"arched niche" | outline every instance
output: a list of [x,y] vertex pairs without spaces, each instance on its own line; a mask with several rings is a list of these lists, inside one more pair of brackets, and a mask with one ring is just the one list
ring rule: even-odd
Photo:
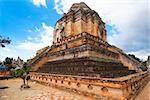
[[102,87],[101,90],[102,92],[107,93],[108,91],[109,90],[105,87]]

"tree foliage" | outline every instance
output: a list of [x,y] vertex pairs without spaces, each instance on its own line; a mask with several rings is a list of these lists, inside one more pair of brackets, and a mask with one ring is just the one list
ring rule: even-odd
[[129,56],[135,59],[140,62],[141,62],[141,60],[133,54],[128,54]]
[[[24,84],[22,85],[24,86],[28,86],[28,80],[30,79],[30,75],[29,77],[28,75],[30,68],[30,67],[26,65],[28,64],[24,64],[24,66],[22,68],[15,70],[11,72],[11,76],[18,78],[18,77],[22,79]],[[27,84],[26,85],[26,83],[27,83]]]
[[4,65],[10,68],[12,67],[13,58],[6,57],[4,61],[3,62]]
[[7,37],[8,38],[2,37],[0,34],[0,47],[4,48],[5,46],[6,45],[11,43],[11,40]]
[[0,60],[0,65],[2,65],[3,64]]

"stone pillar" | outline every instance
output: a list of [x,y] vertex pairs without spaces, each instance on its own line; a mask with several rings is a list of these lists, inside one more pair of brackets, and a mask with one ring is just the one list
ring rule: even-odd
[[98,19],[97,21],[95,18],[94,22],[93,31],[93,35],[97,37],[98,37],[99,25]]
[[103,41],[106,41],[106,30],[103,28],[101,36]]
[[81,20],[82,28],[82,33],[85,32],[86,32],[87,28],[86,17],[82,15],[81,19],[82,21]]
[[67,37],[73,34],[73,16],[71,15],[69,16],[68,17],[66,21],[66,26],[64,30],[65,36]]
[[87,23],[86,32],[92,35],[93,33],[93,28],[94,24],[92,15],[89,13],[87,16]]

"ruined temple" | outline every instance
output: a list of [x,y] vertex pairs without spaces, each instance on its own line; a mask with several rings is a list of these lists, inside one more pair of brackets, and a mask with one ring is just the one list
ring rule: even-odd
[[[140,63],[136,60],[130,57],[126,54],[120,49],[112,45],[107,42],[107,34],[105,24],[100,17],[97,12],[88,7],[85,3],[81,2],[82,3],[74,3],[71,7],[68,12],[63,14],[63,15],[56,23],[54,28],[53,37],[53,42],[52,46],[49,46],[39,50],[34,58],[29,60],[28,63],[31,67],[30,74],[33,80],[35,80],[46,83],[65,87],[72,89],[76,89],[81,92],[96,94],[100,92],[95,92],[100,90],[102,96],[104,90],[109,91],[110,86],[113,94],[120,95],[120,98],[130,98],[130,93],[127,85],[131,80],[129,79],[137,77],[135,81],[142,79],[141,82],[144,82],[144,78],[147,78],[143,71],[140,75],[139,73],[140,69],[138,67]],[[84,85],[87,84],[87,88],[92,88],[91,90],[81,89],[79,85]],[[133,80],[129,86],[135,84]],[[71,84],[76,84],[77,87],[73,86],[72,88]],[[126,76],[130,78],[121,78]],[[91,91],[95,88],[96,90]],[[107,97],[105,93],[103,94]],[[96,86],[100,85],[100,87]],[[132,90],[133,88],[129,89]],[[139,86],[141,85],[136,85]]]
[[35,71],[43,73],[63,74],[76,75],[96,76],[105,77],[117,77],[127,75],[133,73],[135,73],[135,67],[130,70],[128,66],[123,64],[120,59],[120,55],[117,48],[115,48],[109,44],[108,43],[106,39],[106,33],[105,24],[102,20],[98,14],[98,13],[91,9],[84,3],[75,3],[77,4],[73,4],[71,8],[69,9],[68,13],[66,13],[56,22],[53,35],[53,44],[51,47],[47,47],[43,51],[43,52],[38,53],[36,57],[31,60],[30,64],[32,67],[31,71]]

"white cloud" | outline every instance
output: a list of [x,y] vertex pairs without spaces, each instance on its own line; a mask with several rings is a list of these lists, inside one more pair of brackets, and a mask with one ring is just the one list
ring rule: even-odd
[[7,57],[12,57],[17,58],[17,55],[14,54],[16,54],[16,50],[12,49],[14,47],[8,46],[4,48],[0,48],[0,61],[2,61]]
[[[150,3],[146,0],[81,0],[84,2],[91,8],[97,12],[107,25],[114,26],[112,30],[111,31],[107,33],[108,38],[107,38],[109,43],[113,44],[122,49],[126,52],[141,52],[141,50],[147,52],[149,51],[145,50],[150,48],[150,28],[148,24],[150,23],[150,16],[147,14],[150,12],[148,8],[148,3]],[[82,1],[80,0],[55,0],[55,8],[59,15],[60,14],[68,12],[69,9],[73,3],[78,3]],[[137,57],[139,53],[136,53],[136,55]],[[112,34],[110,36],[110,33],[114,33]]]
[[46,1],[47,0],[32,0],[32,3],[36,6],[41,7],[39,6],[43,6],[47,8]]
[[54,9],[56,10],[58,14],[63,14],[63,9],[61,9],[63,6],[62,2],[59,1],[61,0],[55,0],[55,5]]
[[43,47],[53,44],[52,43],[53,38],[52,40],[53,34],[53,27],[49,26],[48,26],[43,22],[42,22],[40,30],[39,28],[38,31],[37,36],[33,37],[28,37],[26,41],[23,42],[18,45],[17,44],[17,48],[25,50],[31,50],[35,51],[42,48]]
[[33,31],[31,29],[27,29],[27,30],[24,31],[30,33]]
[[5,48],[0,48],[0,61],[4,60],[6,56],[7,57],[11,57],[16,58],[19,56],[21,56],[19,57],[25,60],[29,59],[29,58],[34,56],[35,55],[37,50],[52,44],[53,31],[53,27],[47,25],[43,22],[42,24],[41,22],[41,26],[38,30],[38,33],[36,29],[35,30],[35,31],[37,35],[33,37],[32,36],[28,36],[26,40],[24,42],[20,42],[20,43],[13,45],[15,44],[11,44],[9,45]]
[[2,49],[5,50],[3,51],[9,52],[12,50],[7,47],[6,47]]
[[40,29],[36,27],[35,28],[35,29],[38,33],[40,30]]
[[27,40],[32,40],[33,38],[29,36],[28,35]]
[[41,36],[41,40],[43,43],[43,44],[47,45],[51,45],[52,44],[53,36],[53,27],[49,26],[48,26],[44,23],[42,23],[42,26],[44,30],[44,32],[42,32]]

